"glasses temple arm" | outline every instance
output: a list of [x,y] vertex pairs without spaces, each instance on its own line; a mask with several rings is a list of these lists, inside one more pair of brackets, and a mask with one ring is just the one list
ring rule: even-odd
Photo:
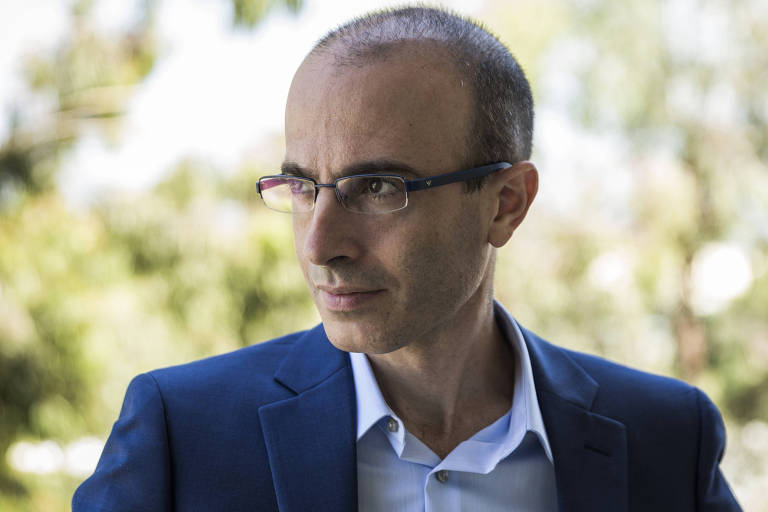
[[406,181],[406,187],[408,191],[414,191],[428,189],[437,187],[457,182],[467,181],[474,178],[485,176],[503,168],[510,167],[512,164],[505,162],[500,162],[469,169],[461,170],[435,176],[413,180]]

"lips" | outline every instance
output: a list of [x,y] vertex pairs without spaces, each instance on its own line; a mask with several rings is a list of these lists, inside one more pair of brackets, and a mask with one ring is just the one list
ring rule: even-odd
[[317,286],[319,293],[320,299],[327,310],[339,312],[349,312],[361,309],[367,306],[385,291],[381,289],[368,289],[359,287],[339,286],[322,286]]

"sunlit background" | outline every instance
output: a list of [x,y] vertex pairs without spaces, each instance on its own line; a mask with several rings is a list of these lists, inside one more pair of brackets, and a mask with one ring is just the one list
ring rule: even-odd
[[[278,168],[283,154],[282,115],[291,75],[313,43],[329,29],[358,14],[393,3],[380,1],[260,0],[39,0],[24,2],[0,1],[0,510],[66,511],[73,489],[93,469],[130,378],[140,372],[216,354],[312,325],[317,318],[294,260],[288,218],[262,208],[254,187],[257,177]],[[641,369],[681,378],[704,389],[723,411],[730,439],[722,468],[745,510],[768,512],[768,182],[768,3],[762,0],[596,0],[550,1],[456,0],[442,4],[481,20],[513,50],[532,81],[537,110],[534,159],[541,172],[540,194],[525,224],[500,253],[496,294],[523,324],[565,347],[598,353]]]

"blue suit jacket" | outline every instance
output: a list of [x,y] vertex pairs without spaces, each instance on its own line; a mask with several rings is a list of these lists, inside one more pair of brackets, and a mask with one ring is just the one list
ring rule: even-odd
[[[73,511],[273,511],[352,511],[357,509],[355,395],[349,357],[330,344],[321,325],[313,329],[197,362],[139,375],[129,386],[119,419],[115,423],[95,473],[78,488],[73,499]],[[553,453],[560,511],[740,511],[718,467],[726,439],[719,412],[702,392],[679,381],[638,372],[592,356],[568,351],[550,344],[528,331],[523,332],[530,354],[539,402]]]

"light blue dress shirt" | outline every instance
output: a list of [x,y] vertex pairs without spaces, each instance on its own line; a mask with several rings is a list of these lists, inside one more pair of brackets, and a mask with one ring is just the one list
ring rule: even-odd
[[359,511],[374,512],[533,511],[557,511],[555,479],[551,452],[537,399],[528,351],[517,323],[501,305],[495,302],[496,318],[515,354],[513,406],[505,415],[460,444],[442,460],[415,436],[407,432],[401,419],[397,417],[384,400],[366,355],[359,353],[350,353],[356,393],[357,411],[357,466]]

